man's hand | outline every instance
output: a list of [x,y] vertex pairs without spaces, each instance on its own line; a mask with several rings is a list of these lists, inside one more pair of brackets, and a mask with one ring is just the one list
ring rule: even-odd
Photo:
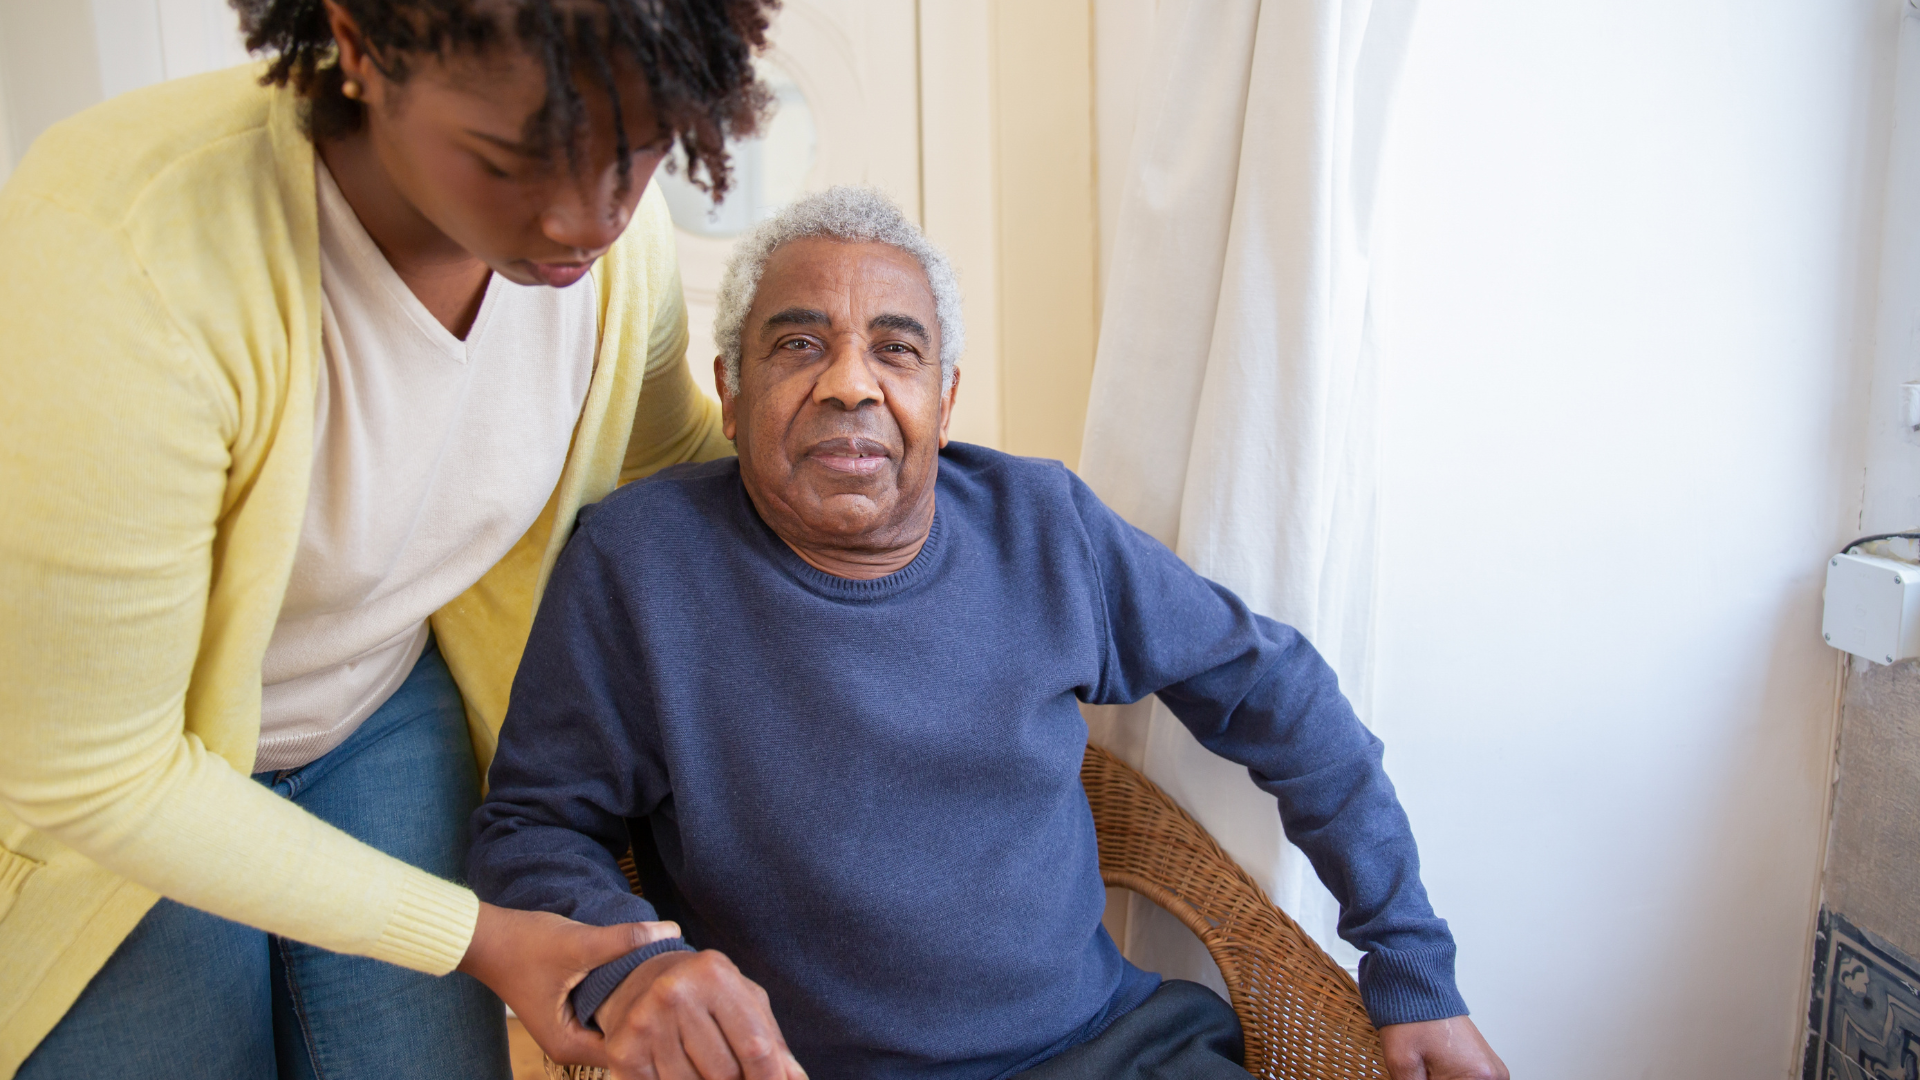
[[605,1034],[606,1058],[615,1080],[806,1080],[806,1074],[792,1056],[771,1013],[768,997],[761,987],[744,977],[725,955],[712,950],[696,953],[674,951],[649,959],[627,976],[594,1015]]
[[1393,1080],[1509,1080],[1509,1071],[1467,1016],[1460,1016],[1442,1020],[1389,1025],[1379,1029],[1387,1068]]
[[574,1019],[567,995],[593,970],[655,940],[679,936],[679,926],[669,922],[635,923],[604,927],[588,926],[551,913],[520,911],[482,903],[473,938],[458,968],[487,985],[511,1007],[540,1046],[557,1061],[606,1066],[604,1040]]

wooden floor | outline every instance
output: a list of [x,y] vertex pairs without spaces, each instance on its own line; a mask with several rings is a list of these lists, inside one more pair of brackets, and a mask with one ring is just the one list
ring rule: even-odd
[[513,1080],[546,1080],[542,1061],[542,1052],[516,1017],[509,1017],[507,1021],[509,1033]]

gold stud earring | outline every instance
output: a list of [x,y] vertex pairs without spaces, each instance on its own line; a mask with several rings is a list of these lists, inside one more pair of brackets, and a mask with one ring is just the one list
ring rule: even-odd
[[356,80],[350,78],[344,80],[341,87],[342,94],[349,99],[358,100],[362,94],[361,84]]

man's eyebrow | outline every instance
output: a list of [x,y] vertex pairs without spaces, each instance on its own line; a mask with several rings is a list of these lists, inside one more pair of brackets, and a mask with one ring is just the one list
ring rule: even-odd
[[780,326],[807,326],[830,325],[830,321],[825,312],[815,309],[792,307],[781,311],[769,317],[763,325],[763,329],[769,329]]
[[911,335],[917,337],[923,346],[931,343],[930,335],[924,325],[918,320],[908,315],[895,313],[886,313],[874,317],[868,324],[869,331],[882,330],[890,330]]

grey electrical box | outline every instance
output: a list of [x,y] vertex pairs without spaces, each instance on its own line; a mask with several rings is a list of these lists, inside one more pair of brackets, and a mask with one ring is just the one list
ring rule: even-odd
[[1920,655],[1920,565],[1871,555],[1845,554],[1830,559],[1826,580],[1822,635],[1831,646],[1877,663],[1888,664]]

